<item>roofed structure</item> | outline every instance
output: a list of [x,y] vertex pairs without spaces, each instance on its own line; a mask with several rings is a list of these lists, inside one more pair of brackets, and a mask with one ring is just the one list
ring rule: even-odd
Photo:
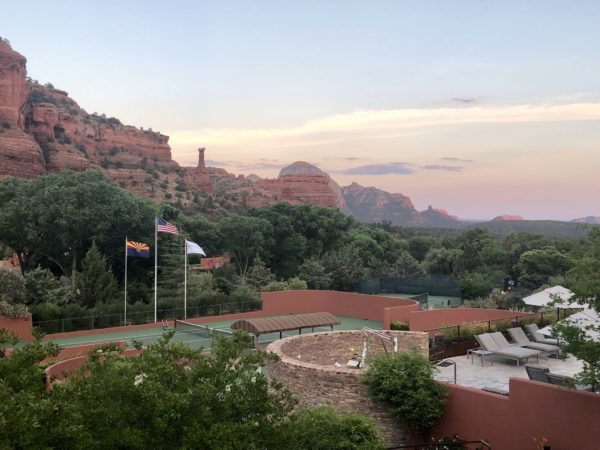
[[293,314],[279,316],[244,319],[237,321],[231,325],[231,329],[238,329],[246,331],[257,336],[264,334],[294,330],[301,330],[304,328],[310,328],[330,326],[333,329],[334,325],[341,324],[333,314],[326,312],[317,312],[319,313]]

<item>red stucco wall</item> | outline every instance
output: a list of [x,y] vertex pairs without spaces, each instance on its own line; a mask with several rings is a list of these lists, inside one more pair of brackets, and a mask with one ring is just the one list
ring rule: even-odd
[[512,311],[492,309],[474,308],[451,308],[447,309],[439,309],[415,312],[410,317],[410,331],[426,331],[446,326],[452,326],[470,323],[494,320],[505,319],[530,315],[529,313],[516,312]]
[[[263,292],[261,296],[263,300],[263,315],[279,315],[292,313],[329,312],[335,315],[359,318],[383,322],[385,328],[389,328],[390,320],[404,320],[408,322],[409,312],[419,310],[419,303],[413,300],[334,291],[306,290],[302,291],[291,291]],[[389,308],[393,308],[393,311],[385,311]]]
[[11,319],[4,316],[0,316],[0,329],[4,328],[13,332],[23,341],[30,341],[33,339],[32,332],[32,325],[31,314],[29,316],[23,319]]
[[586,392],[572,390],[548,384],[535,382],[514,377],[509,384],[510,393],[508,397],[484,392],[478,389],[449,385],[450,391],[445,415],[434,430],[433,435],[439,437],[456,434],[465,439],[486,439],[494,450],[533,450],[537,448],[533,439],[548,438],[552,450],[600,449],[600,433],[598,426],[600,419],[600,395]]

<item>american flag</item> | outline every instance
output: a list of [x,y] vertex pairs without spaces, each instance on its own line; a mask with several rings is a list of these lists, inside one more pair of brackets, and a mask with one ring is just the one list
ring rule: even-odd
[[162,232],[177,235],[179,235],[179,232],[176,226],[168,222],[161,218],[157,217],[156,220],[156,227],[158,232]]

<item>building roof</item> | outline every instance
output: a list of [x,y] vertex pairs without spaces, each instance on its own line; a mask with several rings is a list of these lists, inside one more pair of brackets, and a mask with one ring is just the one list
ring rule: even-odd
[[294,314],[279,316],[245,319],[239,320],[232,324],[230,328],[244,330],[257,336],[274,332],[279,332],[307,328],[339,325],[340,323],[333,314],[326,312],[320,312],[316,313]]

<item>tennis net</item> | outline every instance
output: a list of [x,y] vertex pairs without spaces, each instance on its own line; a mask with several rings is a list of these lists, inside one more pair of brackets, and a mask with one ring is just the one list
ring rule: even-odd
[[176,332],[180,332],[192,334],[204,338],[212,338],[216,336],[222,336],[229,339],[233,336],[233,331],[222,329],[215,328],[211,328],[207,326],[184,321],[176,319],[174,323]]

